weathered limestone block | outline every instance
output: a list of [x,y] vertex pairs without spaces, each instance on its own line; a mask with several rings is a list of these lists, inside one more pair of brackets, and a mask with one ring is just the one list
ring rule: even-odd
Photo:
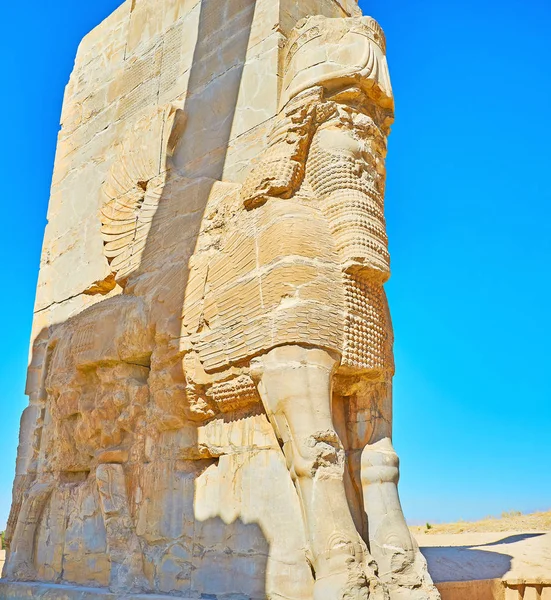
[[384,212],[385,160],[394,107],[383,32],[373,19],[362,16],[354,0],[128,0],[82,42],[66,92],[37,295],[27,392],[31,401],[22,419],[13,504],[6,536],[9,548],[0,594],[4,597],[163,597],[236,599],[295,598],[317,600],[434,600],[438,597],[423,559],[407,529],[397,493],[398,460],[391,443],[392,419],[393,333],[383,285],[391,275]]

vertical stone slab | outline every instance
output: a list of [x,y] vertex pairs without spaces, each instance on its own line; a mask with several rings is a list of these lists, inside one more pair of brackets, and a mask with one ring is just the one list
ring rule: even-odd
[[519,589],[519,587],[510,587],[506,586],[505,591],[505,600],[520,600],[522,597],[522,585]]
[[547,584],[545,585],[544,585],[541,591],[541,600],[551,600],[551,585]]

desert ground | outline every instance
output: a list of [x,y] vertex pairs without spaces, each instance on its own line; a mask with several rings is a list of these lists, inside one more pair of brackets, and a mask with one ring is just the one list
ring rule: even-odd
[[504,598],[532,598],[536,599],[551,598],[551,511],[524,515],[516,512],[506,513],[500,517],[491,517],[475,522],[461,522],[444,524],[430,524],[410,527],[427,560],[431,576],[441,591],[443,600],[500,600]]
[[439,524],[433,524],[429,523],[422,526],[412,526],[410,529],[416,536],[420,534],[427,535],[453,534],[470,533],[483,533],[506,532],[514,531],[521,532],[546,531],[551,533],[551,509],[550,511],[525,514],[515,511],[503,513],[501,517],[490,517],[474,522],[459,521],[455,523]]

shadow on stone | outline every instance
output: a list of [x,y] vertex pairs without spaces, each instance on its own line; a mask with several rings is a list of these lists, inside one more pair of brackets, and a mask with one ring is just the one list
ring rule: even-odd
[[[190,116],[174,152],[175,169],[169,173],[150,227],[139,265],[127,279],[123,294],[96,303],[71,319],[42,330],[34,344],[27,389],[31,402],[23,417],[18,470],[8,532],[12,553],[10,579],[93,587],[98,597],[112,589],[178,594],[196,593],[205,598],[264,598],[269,544],[258,523],[245,522],[237,513],[230,520],[214,517],[198,520],[195,515],[196,482],[209,467],[215,467],[218,459],[198,452],[196,415],[190,415],[180,348],[181,318],[188,276],[188,262],[195,248],[205,209],[214,183],[222,178],[257,0],[228,0],[221,8],[219,0],[201,0],[198,32],[183,113]],[[99,485],[96,474],[98,463],[103,465],[105,485]],[[66,368],[52,378],[52,359]],[[47,494],[37,495],[37,485],[46,486]],[[130,422],[123,424],[130,407],[134,412]],[[39,586],[28,597],[43,597]],[[53,597],[53,588],[43,589],[44,597]],[[148,181],[137,182],[146,192]],[[233,35],[229,37],[227,25],[231,22]],[[122,472],[126,483],[116,480]]]

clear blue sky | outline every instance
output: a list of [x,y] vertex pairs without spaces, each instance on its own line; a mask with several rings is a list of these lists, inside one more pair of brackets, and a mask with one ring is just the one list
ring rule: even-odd
[[[550,353],[551,167],[551,6],[547,0],[418,0],[360,0],[365,13],[377,18],[387,33],[389,58],[397,105],[397,121],[391,138],[388,165],[387,215],[394,273],[388,288],[396,333],[395,445],[402,458],[401,493],[407,516],[414,522],[475,518],[512,509],[526,511],[551,508],[551,412]],[[64,85],[68,79],[80,38],[120,4],[120,0],[95,0],[91,2],[28,0],[3,5],[4,32],[0,42],[4,66],[0,111],[2,122],[1,164],[5,206],[1,253],[4,275],[0,309],[4,317],[4,356],[0,364],[0,384],[3,396],[0,447],[0,528],[4,525],[9,510],[19,416],[27,401],[23,393],[35,287]]]

